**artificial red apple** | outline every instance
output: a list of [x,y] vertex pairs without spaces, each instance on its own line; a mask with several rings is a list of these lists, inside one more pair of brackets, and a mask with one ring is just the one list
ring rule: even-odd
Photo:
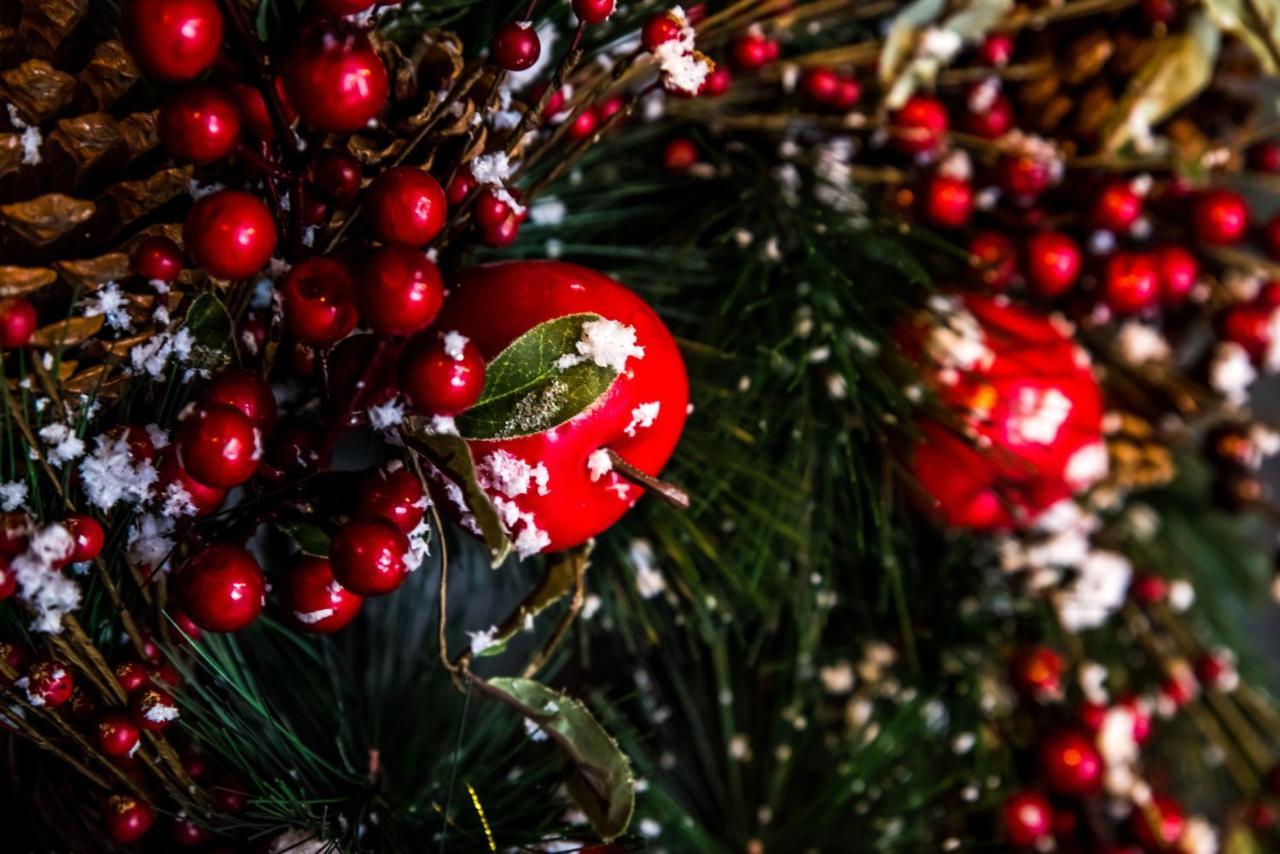
[[[478,348],[492,371],[482,400],[456,420],[461,435],[468,439],[480,483],[492,498],[520,556],[574,547],[608,528],[639,499],[645,490],[609,467],[609,450],[645,474],[656,476],[670,457],[681,435],[689,400],[686,370],[673,337],[654,310],[632,291],[597,271],[555,261],[517,261],[478,267],[462,272],[434,328],[445,334],[458,332]],[[549,379],[531,393],[509,403],[506,421],[493,420],[505,410],[485,401],[504,373],[493,368],[502,351],[538,326],[581,323],[579,334],[559,339],[547,361],[560,361],[566,367],[544,373]],[[602,385],[600,395],[557,424],[556,395],[569,393],[563,386],[585,387],[584,371]]]

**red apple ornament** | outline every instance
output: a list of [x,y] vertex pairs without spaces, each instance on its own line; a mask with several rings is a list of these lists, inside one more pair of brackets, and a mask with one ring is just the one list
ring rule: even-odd
[[[561,373],[533,390],[486,404],[484,397],[456,422],[462,435],[468,438],[479,475],[521,556],[564,549],[578,544],[608,528],[639,499],[645,490],[613,469],[610,452],[644,474],[656,476],[674,451],[686,418],[688,387],[684,364],[671,334],[656,313],[632,291],[594,270],[555,261],[520,261],[483,266],[462,272],[436,328],[455,331],[470,340],[488,362],[486,393],[498,393],[506,361],[529,365],[518,352],[522,337],[537,327],[565,332],[560,350],[544,358],[555,362]],[[574,400],[574,395],[590,392],[588,376],[601,385],[594,399]]]

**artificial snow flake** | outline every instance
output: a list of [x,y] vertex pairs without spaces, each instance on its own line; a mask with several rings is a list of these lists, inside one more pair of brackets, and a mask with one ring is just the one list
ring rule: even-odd
[[660,409],[660,402],[655,401],[643,403],[633,409],[631,415],[631,421],[624,430],[625,434],[632,437],[636,436],[637,430],[651,427],[658,416]]
[[132,322],[127,309],[127,302],[117,283],[110,280],[87,301],[84,313],[86,317],[103,316],[107,325],[113,329],[124,331],[131,330]]
[[0,483],[0,512],[9,512],[17,509],[25,504],[28,493],[28,487],[25,482],[15,481],[6,483]]
[[127,555],[130,561],[151,570],[164,570],[167,559],[176,546],[172,536],[175,526],[174,517],[153,513],[144,513],[139,516],[129,530],[127,541]]
[[39,165],[42,161],[40,149],[43,142],[43,137],[39,128],[29,124],[20,118],[16,105],[9,102],[6,106],[11,125],[16,129],[23,130],[19,141],[23,151],[21,162],[25,165]]
[[301,622],[308,625],[314,624],[333,616],[337,612],[332,608],[324,608],[313,611],[307,612],[293,612],[294,617]]
[[1131,320],[1122,324],[1116,339],[1117,348],[1122,359],[1130,365],[1139,365],[1149,362],[1158,362],[1166,360],[1171,355],[1168,343],[1160,332],[1145,324]]
[[429,427],[431,433],[438,435],[451,435],[455,436],[459,434],[454,418],[450,416],[440,415],[436,415],[432,417]]
[[594,451],[587,457],[587,465],[590,475],[591,482],[597,482],[603,476],[613,470],[613,463],[608,451],[602,448]]
[[964,308],[960,300],[952,296],[936,295],[929,300],[929,306],[940,319],[932,328],[925,341],[925,348],[931,359],[941,367],[968,370],[985,367],[994,359],[994,355],[986,344],[982,329],[976,318]]
[[74,548],[74,540],[66,528],[56,523],[39,529],[29,536],[27,551],[11,560],[10,569],[16,579],[19,597],[32,610],[33,618],[30,627],[34,632],[59,633],[62,627],[62,617],[79,606],[82,592],[76,582],[56,569],[57,563],[65,559]]
[[498,630],[496,625],[485,630],[467,633],[470,640],[470,650],[473,656],[479,656],[492,647],[497,643],[496,638]]
[[196,516],[197,508],[192,497],[180,481],[176,480],[166,485],[161,497],[161,513],[165,516],[173,518],[188,516]]
[[1210,385],[1233,406],[1243,406],[1247,401],[1249,388],[1257,377],[1257,373],[1252,364],[1246,350],[1240,345],[1232,341],[1224,341],[1217,345],[1210,366]]
[[52,423],[40,429],[38,435],[47,448],[46,457],[51,465],[60,468],[66,463],[83,456],[84,452],[84,442],[78,437],[70,426],[60,423]]
[[472,160],[469,165],[472,176],[480,185],[503,186],[511,175],[512,167],[507,154],[501,150],[488,154],[480,155]]
[[366,412],[371,426],[375,429],[381,431],[390,430],[402,424],[405,413],[403,403],[396,397],[379,404],[370,406]]
[[499,449],[485,456],[482,460],[477,472],[482,487],[494,490],[510,498],[518,497],[528,492],[531,485],[536,485],[538,495],[548,495],[549,472],[541,461],[535,466],[503,449]]
[[1046,445],[1053,442],[1072,411],[1072,401],[1056,388],[1045,389],[1022,387],[1011,403],[1012,409],[1008,421],[1010,440],[1016,443],[1030,443]]
[[563,222],[567,209],[563,202],[555,198],[543,198],[529,208],[529,219],[533,225],[542,226],[558,226]]
[[162,703],[155,703],[147,708],[142,716],[147,720],[154,723],[163,723],[175,720],[180,716],[179,709],[174,705]]
[[195,341],[188,329],[184,328],[174,333],[161,332],[130,349],[130,362],[134,372],[146,374],[154,380],[164,380],[164,372],[171,357],[179,363],[183,363],[190,359]]
[[1098,550],[1092,552],[1078,567],[1078,572],[1070,585],[1055,595],[1054,603],[1064,628],[1073,632],[1099,626],[1124,603],[1132,573],[1132,567],[1128,560],[1118,553]]
[[1084,446],[1073,453],[1069,459],[1065,471],[1065,479],[1071,488],[1078,491],[1090,486],[1105,477],[1109,469],[1109,458],[1105,444],[1100,440]]
[[652,598],[662,593],[666,588],[665,578],[657,568],[655,562],[655,555],[649,541],[642,539],[633,539],[628,550],[628,559],[636,573],[635,580],[637,591],[643,598]]
[[464,358],[465,348],[470,341],[467,337],[456,331],[449,331],[443,337],[442,343],[445,354],[455,361],[460,361]]
[[97,437],[94,452],[83,460],[80,467],[82,485],[89,502],[103,511],[108,511],[120,501],[144,502],[150,495],[152,487],[158,478],[155,468],[145,460],[133,461],[126,436],[122,433],[115,436],[104,435]]

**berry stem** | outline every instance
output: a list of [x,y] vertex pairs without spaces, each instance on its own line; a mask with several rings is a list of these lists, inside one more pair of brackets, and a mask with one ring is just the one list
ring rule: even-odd
[[626,479],[653,491],[661,498],[671,505],[681,510],[687,510],[691,504],[691,498],[683,488],[669,482],[658,479],[642,471],[628,462],[615,451],[611,449],[606,449],[614,470]]

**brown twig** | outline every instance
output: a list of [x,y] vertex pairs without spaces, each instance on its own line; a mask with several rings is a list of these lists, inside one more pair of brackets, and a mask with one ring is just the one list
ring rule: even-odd
[[674,484],[655,478],[629,463],[614,450],[606,449],[614,470],[623,477],[653,491],[657,495],[671,505],[682,510],[687,510],[691,505],[690,495],[683,489]]

